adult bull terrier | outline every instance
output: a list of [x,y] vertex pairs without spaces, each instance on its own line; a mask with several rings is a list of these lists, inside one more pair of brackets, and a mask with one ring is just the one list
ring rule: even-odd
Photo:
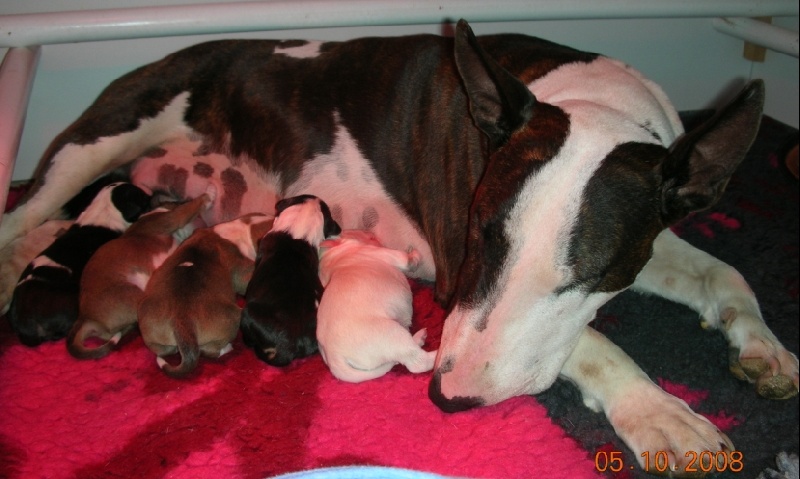
[[749,379],[770,397],[789,397],[798,391],[798,361],[766,327],[753,294],[737,270],[685,243],[666,228],[691,212],[713,205],[750,146],[759,125],[765,95],[763,81],[753,81],[718,114],[692,131],[684,132],[676,112],[661,89],[632,68],[607,57],[516,34],[475,37],[465,21],[458,22],[453,39],[427,35],[332,42],[242,40],[210,42],[190,47],[119,78],[49,146],[33,194],[2,221],[0,247],[58,213],[60,205],[93,179],[123,166],[148,149],[179,137],[199,137],[209,150],[224,153],[235,164],[259,165],[263,188],[277,189],[279,198],[311,192],[326,201],[343,229],[371,229],[388,248],[420,251],[423,260],[415,275],[436,281],[436,298],[449,308],[429,391],[432,401],[449,412],[543,391],[561,374],[578,385],[588,405],[603,412],[634,453],[669,451],[671,466],[681,473],[691,451],[717,451],[731,446],[728,438],[684,403],[657,387],[625,353],[587,325],[599,307],[626,288],[660,295],[693,307],[708,325],[722,329]]

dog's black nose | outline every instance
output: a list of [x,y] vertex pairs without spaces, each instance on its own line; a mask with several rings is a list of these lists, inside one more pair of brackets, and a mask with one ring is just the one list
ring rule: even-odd
[[484,401],[481,397],[465,396],[456,396],[449,398],[444,395],[441,390],[441,381],[442,371],[437,371],[433,376],[429,386],[428,394],[431,401],[443,411],[449,413],[460,412],[484,405]]

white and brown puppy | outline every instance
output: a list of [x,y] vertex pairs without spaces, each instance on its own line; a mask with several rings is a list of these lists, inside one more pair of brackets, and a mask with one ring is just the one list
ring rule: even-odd
[[[243,293],[253,271],[256,241],[272,228],[272,215],[252,214],[213,227],[196,229],[151,276],[138,309],[139,330],[147,347],[157,355],[157,362],[165,373],[173,377],[184,377],[196,368],[200,354],[209,357],[218,357],[230,351],[238,330],[241,313],[236,296]],[[180,363],[175,366],[164,358],[176,353],[180,354]]]
[[64,234],[60,236],[26,267],[15,289],[7,316],[13,329],[23,343],[34,347],[44,341],[60,339],[66,335],[77,318],[79,287],[84,267],[100,246],[118,237],[143,213],[150,208],[150,197],[140,188],[128,183],[114,183],[101,189],[95,198]]
[[313,195],[302,195],[279,201],[276,205],[276,217],[273,229],[260,240],[254,273],[245,293],[246,303],[241,316],[241,329],[245,344],[253,348],[258,358],[274,366],[286,366],[294,359],[307,356],[317,351],[316,330],[316,319],[317,307],[322,295],[322,287],[318,274],[319,261],[318,248],[323,239],[340,233],[341,229],[333,219],[326,203]]
[[412,335],[409,331],[412,319],[412,291],[404,273],[416,270],[420,261],[420,254],[416,251],[404,252],[383,247],[375,237],[364,231],[344,231],[341,238],[324,241],[321,246],[320,268],[319,277],[325,289],[317,313],[317,338],[320,354],[334,376],[343,381],[357,383],[383,376],[397,364],[402,364],[412,373],[426,372],[433,368],[436,352],[422,350],[427,334],[424,328]]
[[[161,207],[144,215],[119,237],[101,246],[86,265],[80,282],[79,311],[77,320],[68,334],[66,344],[71,355],[79,359],[100,358],[106,356],[125,334],[134,329],[137,323],[137,308],[151,275],[194,229],[193,222],[201,212],[210,207],[213,201],[209,195],[205,194],[190,201],[170,208]],[[101,344],[89,345],[86,340],[93,340]]]

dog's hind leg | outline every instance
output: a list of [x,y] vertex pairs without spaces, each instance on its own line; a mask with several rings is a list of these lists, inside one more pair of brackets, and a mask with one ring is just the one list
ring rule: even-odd
[[0,225],[0,250],[15,239],[25,234],[46,220],[57,216],[62,206],[94,180],[134,160],[149,148],[179,136],[188,134],[189,130],[182,121],[187,104],[188,92],[177,96],[153,117],[134,119],[132,128],[122,132],[107,131],[101,127],[106,116],[109,124],[118,121],[111,118],[116,114],[125,114],[117,107],[108,112],[101,103],[93,105],[74,123],[53,141],[45,155],[35,175],[35,182],[29,193],[13,211],[3,216]]
[[764,322],[755,295],[741,275],[734,268],[680,239],[669,230],[665,230],[656,239],[652,258],[638,276],[631,289],[638,291],[655,294],[688,306],[700,313],[704,327],[722,329],[731,347],[731,370],[737,377],[755,383],[758,393],[766,398],[783,399],[794,396],[798,391],[798,359],[782,345]]
[[[733,450],[733,445],[728,437],[704,417],[693,412],[684,401],[669,394],[653,383],[628,355],[597,331],[587,326],[580,337],[577,345],[562,368],[561,375],[575,383],[582,393],[584,402],[589,408],[599,412],[603,411],[619,436],[633,452],[643,469],[647,468],[649,473],[663,473],[669,467],[670,477],[689,475],[685,469],[692,464],[692,451],[708,451],[712,453]],[[668,464],[655,464],[656,460],[665,454]]]

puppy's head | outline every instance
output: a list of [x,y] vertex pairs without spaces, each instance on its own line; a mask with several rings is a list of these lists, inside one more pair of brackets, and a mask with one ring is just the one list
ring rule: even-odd
[[116,182],[102,188],[89,205],[78,217],[75,224],[84,225],[101,226],[116,231],[123,231],[135,221],[144,213],[151,209],[151,197],[141,189],[129,183]]
[[276,218],[272,229],[278,231],[285,231],[295,238],[304,240],[315,247],[319,246],[320,242],[324,239],[341,233],[341,229],[337,222],[333,219],[329,207],[325,202],[313,195],[300,195],[281,200],[276,203]]
[[[465,258],[458,274],[429,391],[431,399],[444,410],[454,411],[483,404],[491,404],[516,395],[537,394],[551,385],[599,307],[631,285],[650,258],[654,241],[665,228],[689,213],[713,205],[750,146],[759,124],[764,95],[762,82],[751,83],[731,104],[702,126],[681,136],[676,113],[654,86],[607,59],[600,58],[558,69],[528,87],[488,56],[464,22],[459,23],[455,40],[456,62],[464,83],[473,120],[487,137],[488,164],[475,192],[470,213]],[[535,98],[533,91],[559,92],[552,97]]]
[[33,269],[29,266],[23,274],[20,282],[15,291],[7,315],[10,325],[23,344],[33,347],[47,341],[54,341],[66,336],[73,324],[78,313],[78,284],[71,272],[64,268],[45,266],[36,267],[36,278],[25,280]]

